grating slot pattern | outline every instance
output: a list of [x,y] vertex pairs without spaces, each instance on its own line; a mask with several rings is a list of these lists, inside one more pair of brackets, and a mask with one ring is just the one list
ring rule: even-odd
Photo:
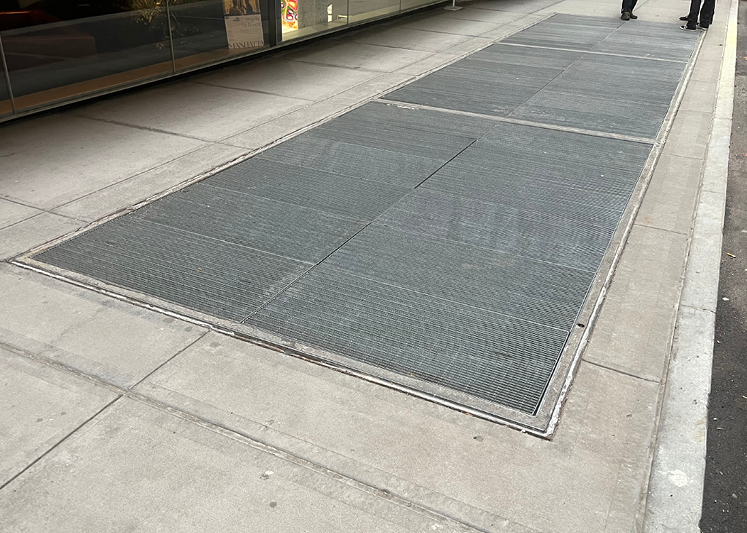
[[[619,20],[557,15],[500,43],[489,47],[386,95],[389,102],[371,102],[277,145],[252,158],[35,256],[40,261],[236,323],[237,330],[254,331],[343,365],[460,404],[503,416],[511,410],[522,424],[537,413],[553,377],[566,344],[645,165],[656,137],[697,37],[661,24],[622,24]],[[529,120],[537,125],[521,125],[488,116]],[[587,53],[606,51],[667,61]],[[639,143],[609,137],[614,133],[638,137]],[[581,128],[587,133],[560,131],[547,125]],[[431,105],[442,110],[415,108],[407,103]]]
[[557,24],[553,18],[525,30],[505,40],[506,43],[585,50],[591,50],[617,29],[610,26],[593,26],[567,23]]
[[229,243],[257,249],[293,259],[315,263],[320,261],[364,226],[366,221],[340,217],[320,211],[233,191],[227,191],[204,183],[193,186],[146,207],[138,212],[136,216],[148,221],[189,232],[195,231],[204,236]]
[[354,177],[358,177],[402,187],[413,187],[428,177],[446,162],[448,158],[437,159],[391,151],[383,149],[313,137],[308,135],[302,135],[261,153],[257,158],[283,163],[291,161],[300,163],[304,167]]
[[363,277],[460,303],[490,310],[566,330],[570,329],[594,274],[551,263],[531,260],[523,257],[467,245],[458,242],[429,238],[421,234],[398,231],[380,224],[376,224],[369,227],[330,257],[325,263]]
[[393,133],[400,134],[403,130],[417,132],[421,131],[450,134],[463,137],[478,138],[492,130],[495,126],[495,121],[488,119],[463,115],[447,114],[432,110],[416,109],[374,101],[334,119],[333,123],[340,128],[345,127],[352,129],[365,127],[372,128],[384,128],[393,130]]
[[301,339],[308,345],[322,347],[374,366],[487,399],[498,404],[529,413],[534,412],[567,336],[566,332],[530,323],[359,277],[325,264],[300,280],[249,321],[253,325],[271,331],[280,331],[292,338]]
[[69,270],[91,274],[100,279],[122,287],[152,295],[177,304],[230,320],[241,321],[308,269],[311,265],[175,229],[145,221],[135,216],[126,216],[112,221],[71,241],[39,254],[36,259]]
[[463,197],[424,188],[420,188],[384,214],[378,222],[395,229],[516,255],[540,261],[546,261],[569,267],[593,272],[601,262],[614,230],[567,218],[564,213],[546,213]]
[[389,127],[385,124],[337,124],[333,121],[316,128],[308,134],[311,138],[327,139],[406,154],[436,159],[445,162],[452,158],[465,148],[474,142],[476,138],[423,131],[410,130],[394,127]]
[[364,220],[372,220],[410,191],[410,188],[392,186],[368,180],[330,173],[288,164],[256,158],[252,158],[214,176],[207,182],[210,186],[314,209],[343,217]]

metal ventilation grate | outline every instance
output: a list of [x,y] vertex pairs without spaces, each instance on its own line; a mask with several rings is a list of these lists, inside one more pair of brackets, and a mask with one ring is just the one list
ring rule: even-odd
[[[557,16],[391,93],[385,102],[371,102],[202,181],[36,255],[33,260],[157,298],[163,301],[233,322],[237,331],[246,331],[392,383],[538,429],[546,422],[530,420],[538,412],[565,346],[650,153],[652,142],[664,119],[696,39],[666,25],[624,25],[613,19]],[[635,50],[645,40],[647,55],[667,61],[584,53],[616,49]],[[593,131],[564,131],[552,125]],[[509,122],[514,118],[538,124]]]

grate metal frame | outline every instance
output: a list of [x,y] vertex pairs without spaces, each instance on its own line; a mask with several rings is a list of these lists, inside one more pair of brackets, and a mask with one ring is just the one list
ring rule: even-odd
[[[471,51],[417,77],[340,111],[306,127],[153,196],[133,206],[123,209],[8,260],[12,264],[123,301],[130,303],[293,356],[417,397],[543,438],[551,439],[557,426],[563,405],[607,292],[636,216],[689,81],[703,41],[701,34],[689,59],[646,163],[579,313],[576,325],[571,330],[535,416],[527,414],[458,391],[391,372],[349,359],[343,356],[283,338],[258,328],[218,318],[155,297],[100,281],[94,278],[37,261],[34,256],[94,228],[148,205],[161,198],[212,176],[258,154],[372,101],[385,100],[385,95],[477,52]],[[542,19],[518,29],[514,34],[548,20]],[[539,125],[516,119],[516,123]],[[403,107],[408,107],[407,103],[395,102]],[[502,117],[500,121],[515,122]]]

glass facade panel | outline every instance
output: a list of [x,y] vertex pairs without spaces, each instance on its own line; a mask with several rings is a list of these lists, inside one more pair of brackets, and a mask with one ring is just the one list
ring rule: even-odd
[[0,68],[0,116],[47,107],[51,104],[148,80],[166,77],[175,73],[249,54],[290,41],[342,28],[351,23],[362,22],[433,3],[433,0],[88,0],[84,3],[79,0],[0,0]]
[[[13,110],[9,92],[6,81],[6,68],[1,52],[0,54],[0,116],[12,113]],[[0,52],[2,49],[2,43],[0,39]]]
[[400,10],[400,0],[349,0],[349,12],[350,22],[358,22],[396,12]]
[[345,26],[348,22],[348,0],[281,0],[282,36],[283,42]]
[[200,64],[223,60],[267,47],[269,43],[268,29],[269,25],[266,2],[255,0],[170,0],[171,29],[174,47],[176,69],[188,69]]
[[27,108],[140,79],[173,72],[165,5],[164,0],[112,0],[83,4],[67,1],[43,0],[31,3],[24,0],[1,0],[4,4],[16,2],[18,9],[0,11],[0,30],[17,110]]

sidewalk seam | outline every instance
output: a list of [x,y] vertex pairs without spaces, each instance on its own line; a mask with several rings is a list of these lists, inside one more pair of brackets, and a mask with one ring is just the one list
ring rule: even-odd
[[[40,461],[65,442],[72,436],[107,409],[122,398],[122,395],[119,395],[107,403],[88,418],[65,435],[47,450],[0,486],[0,491],[4,490],[7,487],[23,474],[30,469]],[[15,349],[13,353],[17,353]]]

